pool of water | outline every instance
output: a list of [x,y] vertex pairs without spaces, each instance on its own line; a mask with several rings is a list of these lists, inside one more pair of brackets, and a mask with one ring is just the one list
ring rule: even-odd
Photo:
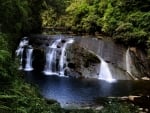
[[32,84],[36,84],[38,87],[42,96],[47,99],[52,99],[57,101],[60,103],[61,107],[76,106],[84,106],[93,104],[98,97],[104,97],[115,96],[115,97],[119,96],[138,95],[149,95],[150,93],[150,81],[140,81],[122,80],[116,81],[112,83],[96,79],[80,79],[64,77],[60,77],[55,75],[47,76],[42,73],[41,73],[33,71],[31,72],[25,72],[25,80],[30,83]]

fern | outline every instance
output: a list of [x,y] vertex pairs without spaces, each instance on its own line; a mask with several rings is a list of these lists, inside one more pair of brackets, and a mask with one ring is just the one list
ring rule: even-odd
[[0,62],[5,62],[7,58],[9,58],[10,55],[8,51],[4,50],[0,50]]
[[0,99],[13,99],[17,97],[16,95],[0,95]]
[[7,106],[3,105],[0,105],[0,112],[3,113],[9,113],[11,110],[11,108]]

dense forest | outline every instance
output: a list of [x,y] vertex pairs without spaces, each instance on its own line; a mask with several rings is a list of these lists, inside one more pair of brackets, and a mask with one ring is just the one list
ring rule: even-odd
[[[0,112],[3,113],[53,113],[70,112],[64,110],[60,108],[59,104],[52,101],[47,101],[42,98],[38,93],[34,87],[26,83],[23,79],[23,73],[17,71],[17,67],[18,65],[14,54],[18,43],[22,36],[27,36],[30,34],[40,34],[44,28],[54,28],[60,27],[77,34],[85,34],[95,35],[96,33],[106,35],[112,37],[112,39],[119,43],[125,44],[127,46],[136,46],[146,51],[148,59],[150,56],[150,20],[150,0],[144,0],[146,1],[138,0],[0,0]],[[131,106],[121,105],[116,102],[115,104],[108,105],[107,109],[104,109],[103,113],[113,112],[117,113],[112,109],[116,109],[118,113],[122,112],[127,113],[133,112]],[[71,113],[76,112],[88,113],[96,112],[92,110],[75,111],[74,109]]]
[[[150,17],[149,18],[150,12],[149,13],[150,7],[150,1],[148,0],[144,1],[130,0],[115,0],[111,1],[107,0],[73,0],[67,5],[66,9],[60,10],[63,11],[61,14],[50,7],[42,13],[43,28],[44,27],[64,27],[68,30],[70,30],[76,33],[87,33],[92,34],[99,33],[111,36],[111,37],[117,41],[125,43],[126,45],[148,47],[149,45],[149,37],[150,35],[148,31],[149,31],[150,22],[148,21]],[[68,0],[67,3],[69,2]]]

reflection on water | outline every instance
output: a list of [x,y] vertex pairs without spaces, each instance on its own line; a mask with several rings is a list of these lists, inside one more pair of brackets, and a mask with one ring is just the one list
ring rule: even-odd
[[25,72],[25,78],[27,81],[27,82],[35,84],[39,87],[40,92],[42,96],[48,99],[52,99],[56,100],[60,103],[62,107],[64,107],[72,105],[83,105],[88,104],[86,105],[93,103],[95,98],[99,97],[118,96],[127,96],[132,94],[135,95],[142,95],[150,94],[150,82],[148,81],[118,81],[111,83],[109,83],[105,81],[94,79],[79,79],[63,77],[55,76],[46,76],[41,73],[39,73],[32,71],[34,72]]

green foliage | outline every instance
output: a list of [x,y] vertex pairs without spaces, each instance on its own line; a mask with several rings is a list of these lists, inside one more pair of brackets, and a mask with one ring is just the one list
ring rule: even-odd
[[113,8],[111,4],[108,4],[107,9],[106,9],[102,19],[103,24],[102,31],[107,32],[109,33],[110,31],[110,33],[113,32],[113,28],[114,29],[117,22],[116,18],[115,14],[114,16],[115,10],[114,12],[115,8]]
[[4,50],[0,50],[0,61],[1,63],[5,63],[6,60],[9,56],[10,55],[9,52]]
[[1,15],[0,19],[1,31],[7,33],[26,34],[35,32],[39,32],[41,29],[41,23],[40,12],[44,6],[43,5],[43,0],[38,1],[32,0],[34,1],[26,0],[1,0],[0,3],[0,15]]
[[148,41],[150,36],[149,29],[150,31],[150,20],[149,22],[150,14],[150,1],[148,0],[144,1],[130,0],[123,1],[125,0],[116,0],[112,1],[108,0],[71,0],[70,4],[68,7],[66,4],[66,13],[62,14],[65,16],[60,16],[60,18],[55,20],[59,20],[59,23],[60,24],[56,24],[52,21],[47,23],[52,23],[49,25],[54,27],[57,25],[57,26],[66,27],[77,33],[89,33],[89,34],[97,32],[104,33],[108,35],[112,36],[112,38],[127,45],[133,46],[140,46],[145,47],[148,45]]
[[65,14],[65,10],[66,6],[70,4],[70,0],[54,0],[56,1],[50,0],[43,0],[43,4],[44,8],[42,8],[42,10],[40,12],[40,16],[42,23],[42,28],[45,28],[58,27],[64,26],[64,22],[65,24],[67,19],[68,19],[66,16],[62,16]]
[[138,109],[134,106],[130,105],[126,103],[121,103],[120,105],[120,102],[117,102],[113,101],[109,103],[108,103],[104,109],[103,108],[102,113],[139,113]]
[[51,8],[46,9],[48,10],[43,10],[41,13],[42,23],[42,27],[50,27],[55,25],[56,21],[56,17],[57,17],[55,12],[54,14],[54,10]]
[[7,43],[8,39],[8,35],[4,34],[5,33],[0,32],[0,50],[8,50],[8,41]]
[[29,12],[28,1],[26,0],[17,0],[13,1],[9,0],[5,1],[7,0],[1,0],[0,7],[0,13],[1,17],[2,17],[4,18],[0,18],[1,24],[2,24],[1,28],[2,26],[2,31],[7,32],[9,32],[13,33],[14,32],[19,33],[21,30],[22,29],[26,27],[24,25],[29,23],[28,20],[29,13],[28,10]]
[[65,9],[68,4],[70,4],[70,1],[72,0],[54,0],[56,1],[52,0],[45,0],[46,2],[45,3],[53,9],[58,15],[58,16],[65,13]]
[[9,67],[10,65],[7,61],[11,60],[10,59],[10,53],[8,48],[7,35],[2,33],[0,33],[0,45],[1,43],[0,48],[0,80],[3,80],[1,81],[8,79],[9,78],[8,74],[9,76],[9,70],[10,72]]
[[37,95],[39,93],[37,93],[35,88],[32,88],[34,87],[30,85],[25,83],[21,78],[17,78],[19,79],[16,79],[11,88],[12,89],[7,89],[7,93],[5,92],[1,92],[0,97],[0,111],[1,113],[4,109],[6,111],[3,113],[49,113],[51,110],[51,113],[54,113],[56,111],[60,111],[60,106],[56,103],[51,102],[51,104],[46,103],[46,101],[44,99]]
[[[28,0],[0,0],[0,32],[2,32],[6,34],[4,35],[8,34],[2,39],[5,39],[8,44],[9,42],[9,46],[7,46],[9,49],[10,50],[11,48],[10,55],[12,51],[14,53],[16,47],[20,37],[25,35],[29,35],[31,33],[40,33],[41,29],[41,20],[40,13],[43,8],[44,8],[43,1],[45,0],[32,0],[34,1]],[[1,34],[0,36],[2,36]]]

